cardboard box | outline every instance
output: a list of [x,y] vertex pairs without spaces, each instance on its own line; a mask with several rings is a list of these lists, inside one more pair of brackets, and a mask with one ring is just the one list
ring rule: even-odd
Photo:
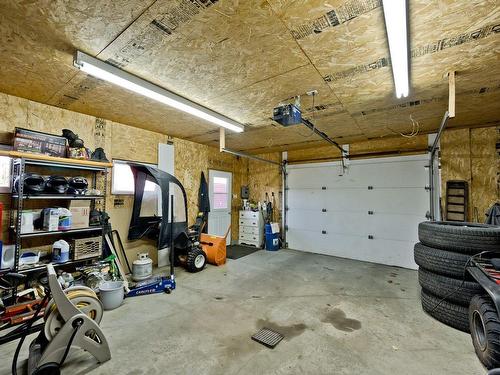
[[45,155],[59,157],[66,157],[66,149],[67,147],[66,138],[60,136],[39,132],[21,128],[16,128],[15,131],[14,146],[14,150],[19,151],[43,154]]
[[84,200],[78,200],[74,201],[71,201],[69,209],[72,215],[72,228],[75,229],[81,228],[85,228],[89,227],[90,207],[90,201]]

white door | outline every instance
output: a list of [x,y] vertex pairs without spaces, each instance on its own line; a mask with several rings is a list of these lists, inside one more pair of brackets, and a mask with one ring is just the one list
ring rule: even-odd
[[426,213],[429,209],[429,194],[426,188],[428,184],[427,156],[408,156],[404,157],[383,158],[351,161],[346,172],[341,176],[339,162],[296,165],[288,166],[287,239],[289,248],[299,250],[416,269],[413,257],[413,246],[418,240],[418,224],[426,219]]
[[[213,235],[224,236],[231,224],[231,208],[232,186],[232,175],[230,172],[226,172],[214,170],[209,170],[209,189],[210,211],[208,218],[208,233]],[[231,234],[229,231],[226,241],[227,246],[231,243]]]

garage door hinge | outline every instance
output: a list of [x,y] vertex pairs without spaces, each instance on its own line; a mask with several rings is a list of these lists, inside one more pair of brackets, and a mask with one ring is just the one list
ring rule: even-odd
[[322,230],[322,234],[327,234],[327,231],[326,230]]
[[322,190],[326,190],[328,188],[326,186],[322,186]]
[[373,238],[374,240],[374,236],[372,235],[368,235],[368,239],[372,240]]
[[328,211],[324,208],[323,207],[322,212],[326,212]]
[[289,229],[288,225],[285,225],[285,231],[288,231]]
[[374,213],[374,212],[370,210],[369,212],[368,210],[368,215],[373,215]]
[[373,186],[368,186],[368,190],[373,190]]
[[285,208],[285,211],[289,211],[289,207],[287,205]]
[[428,185],[426,185],[425,188],[426,191],[430,191],[430,186]]

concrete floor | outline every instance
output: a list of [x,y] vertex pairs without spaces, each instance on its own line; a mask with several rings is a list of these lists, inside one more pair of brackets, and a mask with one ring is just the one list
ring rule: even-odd
[[[469,335],[444,326],[423,313],[420,306],[417,275],[415,271],[281,249],[275,253],[260,251],[238,260],[229,260],[223,268],[210,266],[198,275],[178,271],[178,289],[170,295],[159,294],[128,299],[119,309],[106,312],[101,325],[110,343],[113,359],[99,366],[85,351],[72,351],[63,370],[65,374],[207,374],[350,374],[363,375],[415,374],[430,375],[455,374],[482,375],[486,373],[475,356]],[[274,328],[287,336],[275,349],[271,350],[251,340],[250,336],[264,326]],[[0,349],[0,374],[8,374],[14,345],[6,345]]]

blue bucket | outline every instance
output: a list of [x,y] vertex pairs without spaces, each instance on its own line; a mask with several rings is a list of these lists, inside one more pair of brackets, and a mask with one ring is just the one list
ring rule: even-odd
[[266,223],[265,228],[265,246],[266,250],[271,251],[277,251],[279,248],[279,233],[272,233],[271,225]]

